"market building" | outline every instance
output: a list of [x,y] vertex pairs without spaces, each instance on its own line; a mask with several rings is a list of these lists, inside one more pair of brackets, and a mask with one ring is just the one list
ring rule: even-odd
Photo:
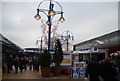
[[14,57],[16,57],[18,55],[24,54],[24,50],[19,46],[11,41],[7,38],[1,34],[0,35],[0,47],[1,47],[0,51],[2,54],[2,56],[6,56],[11,55]]
[[113,32],[97,37],[77,44],[75,44],[73,49],[74,49],[73,55],[79,56],[78,57],[78,61],[81,60],[87,60],[91,59],[91,57],[95,55],[96,56],[98,56],[99,60],[101,60],[107,57],[110,57],[110,54],[117,51],[120,51],[120,30],[118,30]]

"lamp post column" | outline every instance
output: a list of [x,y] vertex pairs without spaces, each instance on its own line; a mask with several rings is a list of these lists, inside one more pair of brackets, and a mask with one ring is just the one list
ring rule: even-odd
[[68,38],[67,41],[67,50],[68,52],[68,47],[69,43],[68,42]]
[[48,35],[48,53],[50,53],[50,45],[51,35],[51,16],[48,16],[48,20],[50,23],[49,25],[48,23],[49,28]]
[[41,44],[40,54],[42,54],[42,39],[43,35],[41,38],[41,41],[40,46]]
[[67,52],[68,50],[68,43],[69,45],[68,40],[68,30],[67,33]]
[[69,47],[71,39],[73,42],[74,40],[74,38],[72,32],[71,33],[68,29],[66,32],[65,30],[62,34],[61,38],[64,40],[65,38],[65,50],[68,51],[69,51]]

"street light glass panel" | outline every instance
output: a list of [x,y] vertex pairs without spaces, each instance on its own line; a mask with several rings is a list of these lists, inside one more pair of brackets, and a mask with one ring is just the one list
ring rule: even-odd
[[74,41],[74,39],[71,40]]
[[55,15],[55,11],[50,11],[49,14],[50,16],[54,16]]
[[37,20],[40,20],[41,18],[39,14],[38,14],[33,17]]
[[36,42],[36,45],[38,45],[38,39]]
[[62,16],[59,20],[60,22],[64,22],[65,20]]
[[35,44],[38,45],[38,43]]
[[40,43],[41,46],[43,43]]
[[45,23],[48,25],[51,23],[48,21]]
[[68,42],[69,41],[72,39],[68,38]]

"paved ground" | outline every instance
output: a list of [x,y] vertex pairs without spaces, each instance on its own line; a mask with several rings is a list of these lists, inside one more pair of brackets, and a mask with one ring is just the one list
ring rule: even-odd
[[8,73],[10,74],[6,73],[3,73],[2,75],[2,79],[39,79],[40,77],[40,73],[39,72],[31,71],[30,71],[26,70],[28,71],[18,72],[17,74],[14,72]]
[[[31,71],[27,70],[27,71],[20,72],[19,71],[17,75],[14,71],[9,74],[7,73],[3,73],[2,75],[2,79],[5,79],[2,81],[8,80],[6,79],[10,79],[7,81],[12,80],[13,81],[13,79],[17,79],[17,81],[21,79],[23,80],[21,81],[25,80],[29,79],[30,80],[34,80],[32,79],[36,80],[36,79],[40,81],[49,81],[47,80],[51,81],[49,80],[53,81],[87,81],[89,80],[77,79],[72,79],[71,80],[70,75],[65,75],[57,76],[53,76],[53,74],[50,74],[50,77],[46,78],[44,78],[42,77],[40,72],[35,71]],[[120,78],[120,75],[117,77]],[[1,74],[1,69],[0,72]],[[1,76],[0,75],[0,77],[1,77]],[[61,79],[62,79],[63,80],[61,80]]]
[[0,81],[2,78],[2,68],[0,66]]
[[[48,81],[48,80],[50,81],[51,80],[51,81],[66,81],[67,79],[68,81],[87,81],[87,80],[83,80],[83,79],[72,79],[70,78],[70,75],[60,75],[60,76],[53,76],[53,74],[50,74],[50,77],[47,78],[44,78],[42,77],[40,72],[37,72],[37,71],[29,71],[28,69],[27,71],[19,72],[17,74],[14,71],[9,74],[8,73],[4,73],[2,74],[2,79],[3,79],[3,81],[5,81],[8,80],[9,81],[9,80],[12,80],[13,81],[13,79],[18,81],[22,79],[22,81],[24,80],[28,80],[29,81],[29,80],[33,80],[34,79],[34,80],[39,80],[39,81]],[[28,80],[28,79],[30,79]],[[62,80],[61,80],[62,79]]]
[[70,75],[65,76],[67,75],[56,76],[52,76],[52,74],[50,77],[46,78],[42,78],[41,74],[39,73],[41,72],[33,71],[23,71],[22,73],[20,72],[17,74],[16,74],[13,72],[9,74],[6,73],[2,74],[2,78],[3,80],[1,81],[11,81],[9,80],[14,81],[27,81],[25,80],[30,81],[86,81],[83,79],[72,79],[71,80]]
[[[18,72],[18,74],[17,74],[14,72],[9,73],[11,74],[5,73],[2,74],[2,79],[41,79],[42,77],[40,72],[35,71],[31,71],[27,70],[28,71]],[[53,76],[51,73],[49,78],[48,76],[48,79],[71,79],[70,76],[71,75],[67,75]]]
[[[41,79],[42,77],[40,73],[40,72],[35,71],[31,71],[27,70],[27,71],[20,72],[17,74],[14,72],[9,73],[11,74],[5,73],[2,74],[2,79]],[[52,79],[52,78],[56,79],[60,78],[61,79],[70,79],[70,75],[66,76],[64,75],[58,76],[60,77],[56,76],[52,76],[52,75],[51,73],[49,78]]]

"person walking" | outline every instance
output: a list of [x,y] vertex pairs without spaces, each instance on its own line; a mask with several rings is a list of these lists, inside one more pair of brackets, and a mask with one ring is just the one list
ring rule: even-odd
[[35,72],[36,67],[35,66],[35,57],[36,59],[35,55],[32,59],[33,63],[33,69]]
[[27,69],[27,62],[26,57],[23,57],[23,70],[24,68],[26,72]]
[[89,77],[90,81],[100,81],[100,79],[99,78],[101,69],[99,63],[97,62],[97,58],[96,57],[92,57],[92,60],[88,63],[86,71],[86,75],[85,75],[87,78],[89,74]]
[[109,58],[106,58],[104,62],[102,64],[102,76],[104,80],[105,81],[118,81],[116,78],[117,72],[113,66],[113,64],[111,63]]
[[6,59],[5,55],[3,55],[2,60],[2,72],[5,73],[6,71],[6,61],[5,57]]
[[39,72],[39,60],[38,56],[37,56],[34,61],[35,66],[35,70]]
[[22,72],[23,68],[24,60],[23,62],[23,57],[21,57],[20,60],[20,72]]
[[7,70],[8,74],[12,71],[13,60],[12,55],[8,55],[7,57],[6,55],[6,62],[8,69],[7,68],[8,72]]
[[16,57],[14,61],[15,71],[16,75],[18,73],[19,61],[19,57]]
[[33,65],[32,57],[30,57],[29,60],[29,70],[32,70],[32,63]]

